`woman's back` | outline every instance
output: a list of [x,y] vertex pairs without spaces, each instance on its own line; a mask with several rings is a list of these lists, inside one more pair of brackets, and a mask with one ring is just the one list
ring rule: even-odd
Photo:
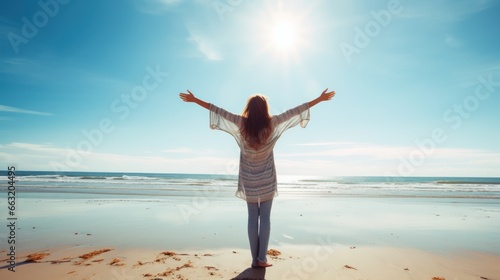
[[299,124],[304,128],[307,124],[310,116],[308,103],[305,103],[278,115],[272,116],[270,122],[270,133],[267,139],[257,148],[250,146],[242,133],[242,125],[244,125],[244,119],[242,116],[233,114],[223,109],[211,104],[209,108],[210,112],[210,128],[224,131],[230,134],[234,137],[240,148],[240,159],[238,188],[236,196],[253,203],[267,201],[277,195],[277,179],[274,161],[273,149],[277,141],[284,131]]

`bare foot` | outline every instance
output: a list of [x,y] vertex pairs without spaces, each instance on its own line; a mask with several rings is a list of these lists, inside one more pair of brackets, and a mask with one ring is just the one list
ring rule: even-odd
[[265,262],[261,262],[259,260],[257,266],[260,267],[264,268],[267,267],[271,267],[272,265],[272,264]]

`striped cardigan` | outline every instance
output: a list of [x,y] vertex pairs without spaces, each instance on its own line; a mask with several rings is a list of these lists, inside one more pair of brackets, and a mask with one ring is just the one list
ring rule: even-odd
[[265,145],[256,150],[247,146],[240,132],[240,128],[243,119],[240,115],[236,115],[214,105],[210,103],[210,128],[224,131],[232,135],[240,148],[240,157],[238,187],[236,196],[250,203],[259,203],[272,199],[278,194],[277,189],[277,180],[273,152],[273,148],[277,141],[284,131],[299,124],[304,128],[309,121],[310,115],[308,103],[303,104],[278,115],[272,116],[271,120],[272,134],[269,136],[268,141]]

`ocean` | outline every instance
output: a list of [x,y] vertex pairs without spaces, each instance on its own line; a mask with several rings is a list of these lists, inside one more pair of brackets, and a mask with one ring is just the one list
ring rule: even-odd
[[[184,197],[202,196],[213,197],[233,197],[236,190],[237,182],[237,175],[193,174],[147,173],[91,172],[64,172],[42,171],[16,171],[15,184],[17,193],[54,195],[55,197],[66,194],[110,195],[167,197],[171,196]],[[333,176],[329,177],[307,176],[278,176],[278,188],[279,196],[290,197],[313,196],[325,196],[400,197],[455,198],[500,199],[500,178],[442,177],[381,177],[371,176],[349,177]],[[7,189],[7,172],[3,171],[0,175],[4,183],[0,184],[3,194]]]

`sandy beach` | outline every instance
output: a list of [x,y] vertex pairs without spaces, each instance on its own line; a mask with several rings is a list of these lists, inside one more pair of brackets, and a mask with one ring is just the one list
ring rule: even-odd
[[8,246],[2,241],[0,275],[2,279],[255,279],[427,279],[431,280],[452,279],[500,279],[500,246],[498,242],[500,218],[500,209],[497,199],[470,199],[335,197],[312,197],[306,198],[278,197],[273,206],[269,261],[275,265],[266,269],[252,269],[246,233],[246,207],[240,199],[228,197],[142,198],[110,196],[106,197],[76,196],[57,198],[36,194],[20,199],[16,233],[16,257],[15,272],[9,271]]
[[254,269],[248,266],[248,250],[232,249],[171,251],[103,248],[84,248],[78,247],[44,250],[21,258],[30,260],[18,264],[15,273],[9,273],[2,269],[0,273],[3,279],[211,279],[427,279],[431,280],[452,279],[499,279],[500,271],[498,267],[500,256],[474,252],[457,252],[453,254],[437,254],[409,248],[337,246],[325,246],[324,245],[285,246],[270,250],[269,257],[274,266],[266,269]]

